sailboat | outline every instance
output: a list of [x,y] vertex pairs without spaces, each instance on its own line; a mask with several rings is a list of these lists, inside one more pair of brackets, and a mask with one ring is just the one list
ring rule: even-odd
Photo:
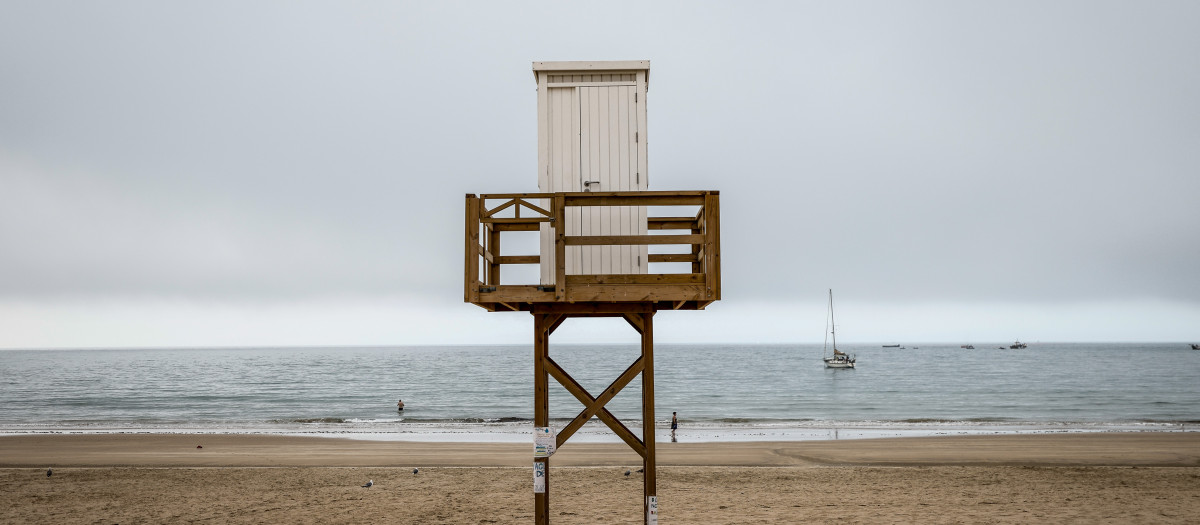
[[[836,342],[836,329],[834,317],[832,291],[830,288],[829,293],[829,306],[828,325],[829,331],[826,335],[825,347],[823,350],[823,360],[827,368],[847,368],[851,369],[855,368],[856,358],[838,350]],[[825,354],[828,349],[829,336],[832,336],[833,356],[826,356]]]

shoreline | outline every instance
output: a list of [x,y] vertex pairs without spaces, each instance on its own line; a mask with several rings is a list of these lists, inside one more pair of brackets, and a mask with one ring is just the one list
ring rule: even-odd
[[[332,437],[238,434],[41,434],[0,436],[0,468],[101,467],[526,467],[532,459],[532,443],[377,441]],[[801,466],[1131,466],[1200,467],[1200,432],[1141,432],[1137,433],[1081,433],[911,437],[826,441],[760,441],[705,443],[656,442],[659,466]],[[615,466],[640,464],[642,459],[623,444],[567,442],[552,459],[555,466]]]
[[[988,435],[1033,435],[1091,433],[1157,433],[1200,432],[1200,424],[1191,421],[1075,422],[921,421],[841,421],[777,422],[771,421],[723,423],[689,421],[678,433],[678,440],[689,443],[780,442]],[[11,425],[0,428],[0,436],[51,435],[248,435],[342,438],[360,440],[398,442],[511,443],[527,443],[531,441],[531,420],[493,423],[422,422],[391,423],[316,423],[300,425],[190,426],[120,426],[102,425],[68,426]],[[585,424],[572,438],[572,443],[618,444],[622,441],[602,423],[594,420]],[[671,436],[665,420],[656,427],[657,442],[669,442]],[[633,424],[628,427],[636,435],[642,435],[641,425]]]

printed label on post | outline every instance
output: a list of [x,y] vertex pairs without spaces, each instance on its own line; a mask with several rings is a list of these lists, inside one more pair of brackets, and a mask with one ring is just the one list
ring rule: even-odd
[[534,458],[541,458],[550,457],[556,450],[556,433],[552,427],[535,427],[534,432],[534,439],[535,443]]
[[657,495],[653,496],[647,496],[646,513],[647,511],[646,521],[647,525],[657,525],[658,511]]
[[534,493],[539,494],[546,493],[546,463],[542,462],[534,462]]

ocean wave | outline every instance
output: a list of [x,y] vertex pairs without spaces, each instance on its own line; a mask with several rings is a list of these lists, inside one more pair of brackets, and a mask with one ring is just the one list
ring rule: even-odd
[[[531,423],[533,419],[520,417],[494,417],[430,418],[408,417],[374,418],[335,417],[310,417],[306,418],[272,419],[264,421],[269,424],[336,424],[359,425],[371,425],[401,423],[418,424],[496,424],[519,423]],[[570,420],[560,420],[565,423]]]
[[336,424],[345,423],[348,421],[343,418],[329,417],[323,417],[321,418],[302,418],[279,420],[270,420],[269,423],[280,424],[296,423],[305,424],[323,423],[326,424]]

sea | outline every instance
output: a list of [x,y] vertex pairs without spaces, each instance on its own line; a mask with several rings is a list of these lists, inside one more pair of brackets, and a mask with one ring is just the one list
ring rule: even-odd
[[[1093,432],[1200,432],[1200,353],[1181,343],[1033,343],[1021,350],[999,343],[975,343],[973,350],[945,344],[911,344],[889,349],[880,344],[846,344],[841,349],[856,356],[857,369],[826,369],[821,358],[828,351],[820,344],[657,344],[654,349],[655,436],[659,442],[786,441],[945,435]],[[531,345],[35,350],[0,350],[0,434],[93,433],[212,433],[306,435],[394,441],[529,442],[533,431],[533,353]],[[595,397],[640,356],[637,345],[551,345],[550,356]],[[641,436],[641,377],[632,381],[607,405],[610,411]],[[550,378],[551,427],[562,428],[583,409],[580,402]],[[593,418],[571,440],[589,442],[621,442],[605,424]],[[672,413],[681,421],[676,434],[668,430]]]

